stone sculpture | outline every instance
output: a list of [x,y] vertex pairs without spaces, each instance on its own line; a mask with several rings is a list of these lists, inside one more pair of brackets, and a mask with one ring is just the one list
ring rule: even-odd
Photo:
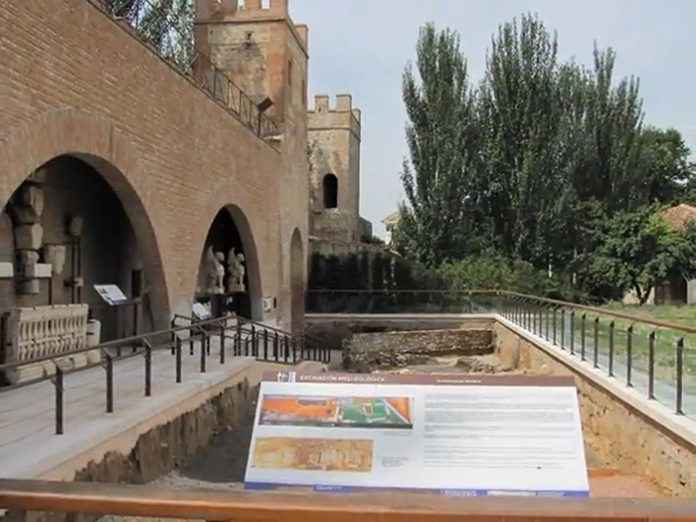
[[229,253],[228,258],[228,268],[229,272],[228,289],[228,293],[242,293],[246,292],[244,281],[246,272],[245,263],[245,256],[241,253],[237,253],[235,248],[232,248]]
[[52,266],[52,273],[55,275],[62,275],[64,269],[66,258],[66,245],[44,245],[44,261]]
[[224,256],[221,252],[215,253],[212,246],[210,246],[206,255],[206,264],[207,294],[224,294],[224,277],[225,273],[224,266]]

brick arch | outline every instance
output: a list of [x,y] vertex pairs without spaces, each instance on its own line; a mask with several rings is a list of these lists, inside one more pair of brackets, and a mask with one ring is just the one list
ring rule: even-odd
[[[207,219],[206,233],[203,237],[198,251],[204,256],[210,228],[220,212],[225,211],[232,220],[241,241],[244,254],[248,284],[247,292],[250,298],[251,310],[251,318],[260,321],[264,319],[263,300],[263,289],[258,249],[252,225],[241,205],[229,203],[210,208],[217,208],[214,214]],[[201,274],[197,273],[196,281],[201,280]]]
[[169,296],[159,242],[150,215],[144,205],[142,195],[149,192],[149,183],[139,159],[141,153],[130,140],[107,119],[93,114],[75,109],[63,109],[48,112],[19,127],[10,129],[8,133],[0,137],[0,163],[3,169],[3,175],[0,181],[0,208],[4,208],[12,195],[29,175],[53,159],[62,156],[71,156],[82,160],[94,169],[110,186],[121,202],[135,234],[137,242],[145,260],[145,269],[150,281],[150,294],[156,329],[167,328],[170,316]]

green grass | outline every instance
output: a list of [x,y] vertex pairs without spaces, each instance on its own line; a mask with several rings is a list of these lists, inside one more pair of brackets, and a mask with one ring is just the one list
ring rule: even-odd
[[641,306],[637,305],[627,305],[620,303],[611,303],[604,308],[617,312],[633,315],[640,318],[669,322],[691,327],[696,327],[696,305],[645,305]]

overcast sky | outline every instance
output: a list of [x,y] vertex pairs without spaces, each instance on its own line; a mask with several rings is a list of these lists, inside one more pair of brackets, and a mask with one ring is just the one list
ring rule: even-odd
[[574,58],[578,62],[590,65],[594,40],[602,47],[613,46],[617,52],[616,73],[620,76],[632,74],[640,78],[647,123],[662,127],[672,126],[681,131],[690,147],[696,148],[696,0],[499,0],[290,0],[293,20],[310,26],[310,95],[352,93],[355,106],[363,110],[361,214],[374,223],[376,235],[383,235],[382,219],[395,210],[403,195],[399,176],[402,160],[406,152],[404,140],[405,115],[401,98],[401,74],[406,63],[413,59],[419,26],[429,21],[458,30],[462,37],[462,48],[468,60],[471,77],[477,82],[482,76],[491,36],[500,24],[524,12],[538,13],[549,29],[558,31],[560,59]]

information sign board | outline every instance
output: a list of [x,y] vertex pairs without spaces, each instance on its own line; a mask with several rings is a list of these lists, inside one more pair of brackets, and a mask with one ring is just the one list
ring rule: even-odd
[[117,285],[94,285],[94,289],[101,297],[105,302],[111,306],[118,305],[128,300],[126,296]]
[[427,490],[456,495],[493,495],[502,494],[563,496],[587,496],[589,491],[576,387],[571,377],[467,376],[451,374],[405,375],[297,374],[290,371],[265,375],[261,386],[245,480],[247,489],[260,489],[279,486],[312,486],[317,490],[390,489]]

